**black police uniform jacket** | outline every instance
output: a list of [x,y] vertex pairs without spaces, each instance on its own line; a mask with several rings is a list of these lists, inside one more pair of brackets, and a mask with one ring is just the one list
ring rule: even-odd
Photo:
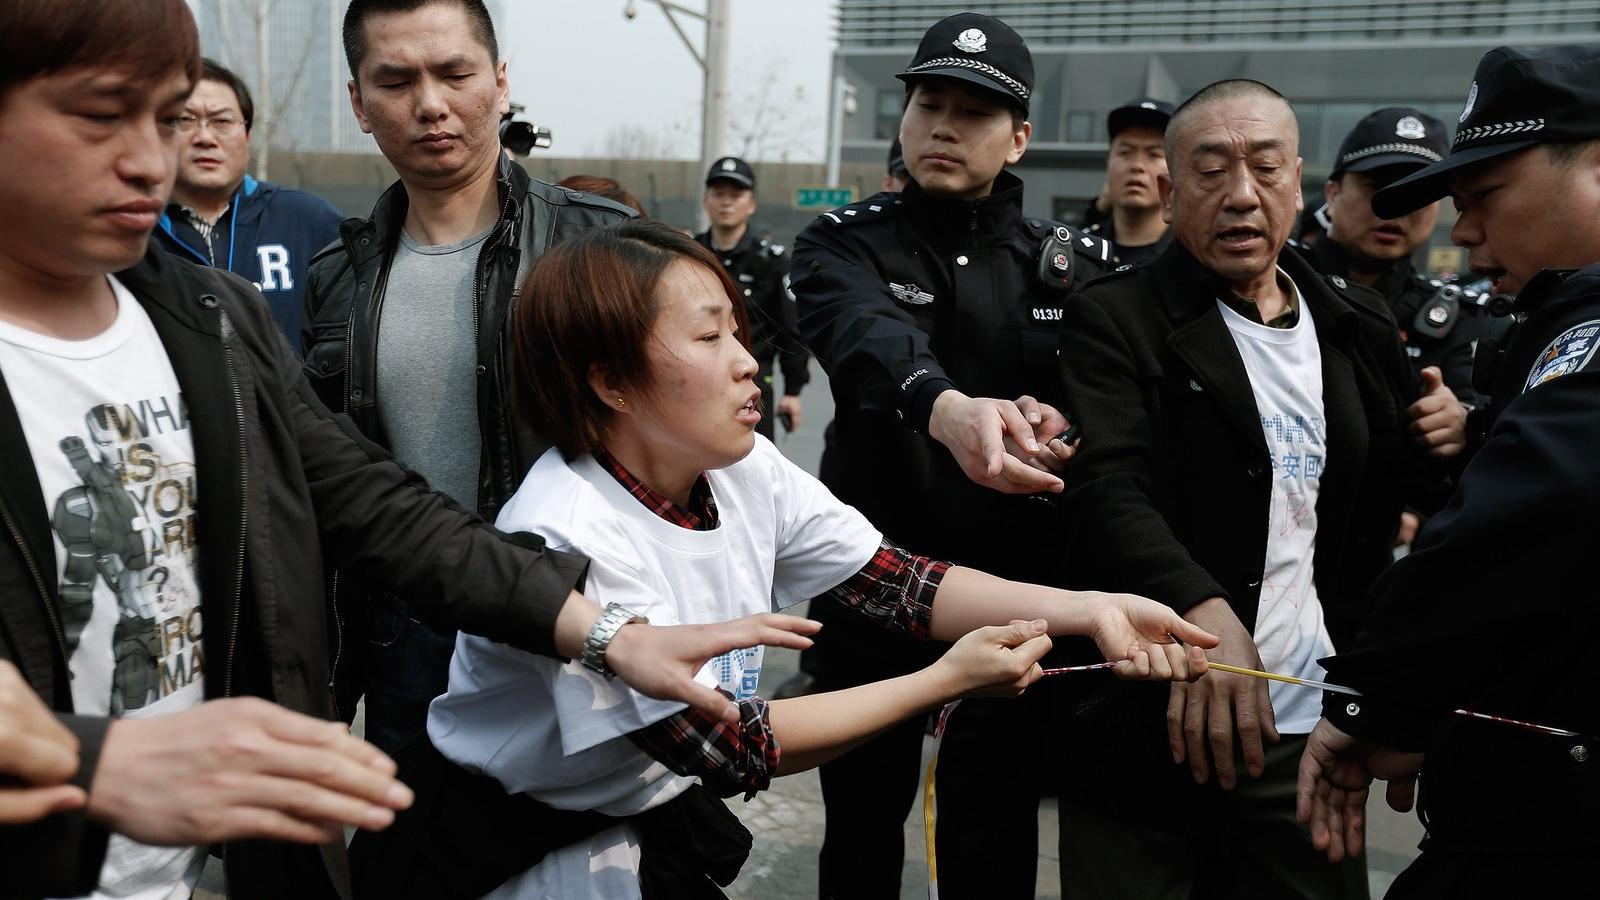
[[[1389,303],[1414,370],[1437,366],[1445,383],[1468,408],[1483,406],[1486,400],[1472,385],[1474,342],[1482,336],[1487,319],[1488,296],[1440,279],[1432,279],[1418,272],[1409,259],[1402,259],[1373,288]],[[1319,273],[1350,278],[1350,252],[1326,235],[1310,247],[1296,246]]]
[[[208,626],[203,638],[206,699],[255,695],[313,717],[334,718],[333,660],[351,642],[342,624],[365,615],[346,594],[336,608],[324,589],[323,562],[344,566],[390,591],[404,585],[420,599],[417,614],[533,652],[554,656],[554,623],[570,591],[580,584],[588,562],[579,556],[547,550],[535,535],[503,535],[428,486],[317,399],[261,294],[248,282],[221,269],[194,266],[164,252],[153,239],[143,260],[117,276],[149,315],[184,394],[193,436],[197,480],[198,574]],[[40,387],[6,384],[0,379],[0,509],[0,657],[14,662],[32,689],[59,714],[80,740],[79,785],[90,786],[110,719],[100,716],[74,716],[50,519],[10,391]],[[95,889],[109,835],[79,809],[24,826],[0,827],[0,892],[8,896],[75,896]],[[233,898],[308,898],[350,894],[343,841],[317,848],[262,841],[228,842],[224,859]]]
[[[1323,714],[1348,733],[1395,749],[1426,752],[1419,802],[1428,831],[1423,850],[1446,853],[1522,855],[1517,866],[1531,884],[1545,876],[1545,864],[1530,856],[1600,849],[1600,695],[1593,680],[1600,663],[1600,606],[1596,597],[1595,551],[1600,541],[1600,263],[1577,271],[1546,271],[1530,281],[1515,300],[1518,319],[1493,383],[1489,437],[1465,469],[1449,506],[1423,526],[1409,555],[1395,564],[1374,589],[1374,611],[1349,649],[1324,661],[1330,680],[1361,689],[1365,698],[1327,696]],[[1449,714],[1459,707],[1580,733],[1577,737],[1558,736]]]
[[757,235],[750,228],[730,250],[715,248],[709,231],[696,235],[695,240],[717,257],[745,299],[752,352],[760,367],[760,377],[771,375],[775,358],[783,374],[783,395],[798,395],[809,379],[808,354],[799,337],[797,317],[788,287],[790,258],[784,246]]
[[[1256,623],[1267,543],[1273,469],[1249,378],[1217,303],[1225,288],[1176,241],[1151,263],[1093,281],[1068,302],[1061,331],[1061,367],[1067,402],[1082,430],[1082,446],[1065,474],[1067,511],[1073,524],[1074,552],[1082,562],[1077,585],[1146,595],[1182,612],[1210,597],[1223,596],[1248,630]],[[1322,359],[1327,455],[1316,506],[1315,581],[1334,646],[1347,646],[1365,613],[1365,592],[1389,561],[1404,494],[1423,473],[1423,453],[1409,436],[1406,410],[1419,390],[1385,302],[1368,289],[1318,274],[1293,252],[1282,252],[1277,263],[1300,291],[1301,313],[1314,321]]]
[[1045,500],[1007,495],[971,483],[946,448],[926,435],[933,399],[952,386],[970,396],[1015,399],[1026,393],[1058,407],[1063,399],[1055,366],[1056,332],[1067,291],[1046,282],[1097,275],[1110,252],[1107,242],[1022,214],[1023,184],[1016,176],[1002,171],[990,196],[972,201],[933,197],[910,181],[902,194],[882,193],[819,217],[797,236],[792,276],[802,334],[828,374],[835,400],[838,461],[827,486],[891,537],[914,551],[975,566],[1007,577],[1054,581],[1061,548],[1052,528],[1059,516]]

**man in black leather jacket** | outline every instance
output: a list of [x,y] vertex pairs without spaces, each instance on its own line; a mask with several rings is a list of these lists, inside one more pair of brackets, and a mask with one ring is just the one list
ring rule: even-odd
[[[343,222],[338,240],[313,259],[302,340],[307,378],[329,409],[346,412],[363,435],[388,449],[456,500],[491,522],[545,446],[531,431],[512,422],[504,326],[518,298],[522,276],[543,250],[576,231],[620,221],[632,213],[610,201],[532,180],[500,151],[497,123],[508,102],[505,62],[498,62],[492,27],[480,3],[436,3],[408,10],[380,2],[355,2],[346,14],[346,48],[355,85],[352,102],[357,118],[401,176],[378,201],[370,217]],[[419,621],[409,612],[417,597],[372,604],[366,639],[354,641],[352,664],[365,671],[365,685],[338,699],[346,716],[365,687],[368,739],[395,754],[423,735],[428,703],[444,689],[455,635]],[[332,574],[336,592],[369,590],[347,573]]]

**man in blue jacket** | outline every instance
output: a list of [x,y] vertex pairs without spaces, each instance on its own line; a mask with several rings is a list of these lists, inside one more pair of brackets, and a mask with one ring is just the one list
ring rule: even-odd
[[316,252],[336,239],[342,214],[326,201],[308,193],[260,181],[246,174],[254,106],[249,89],[237,75],[209,58],[203,60],[202,77],[186,104],[178,125],[185,138],[173,195],[155,233],[165,249],[192,262],[223,268],[254,282],[268,302],[278,324],[297,347],[309,260]]

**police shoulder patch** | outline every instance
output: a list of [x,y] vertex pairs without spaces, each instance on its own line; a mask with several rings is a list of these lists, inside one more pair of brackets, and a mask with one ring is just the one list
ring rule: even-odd
[[1600,319],[1594,319],[1568,328],[1550,342],[1536,360],[1526,380],[1524,391],[1560,377],[1584,369],[1594,357],[1600,334]]
[[[897,213],[901,202],[896,194],[879,193],[852,204],[822,213],[819,218],[833,225],[842,225],[848,223],[880,219]],[[778,249],[777,253],[782,253],[783,245],[775,245]]]

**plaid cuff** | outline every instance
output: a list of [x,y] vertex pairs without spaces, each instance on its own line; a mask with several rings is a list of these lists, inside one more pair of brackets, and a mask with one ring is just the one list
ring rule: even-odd
[[[679,775],[699,778],[705,787],[723,798],[743,793],[746,801],[768,787],[777,770],[781,755],[781,748],[772,730],[767,702],[757,696],[739,702],[740,722],[732,726],[695,708],[688,708],[677,714],[629,734],[629,738],[637,748]],[[719,689],[720,693],[732,700],[732,695]]]
[[933,600],[943,576],[952,564],[915,555],[884,539],[878,551],[858,573],[826,593],[846,607],[855,609],[879,626],[889,630],[898,630],[922,640],[930,639]]

